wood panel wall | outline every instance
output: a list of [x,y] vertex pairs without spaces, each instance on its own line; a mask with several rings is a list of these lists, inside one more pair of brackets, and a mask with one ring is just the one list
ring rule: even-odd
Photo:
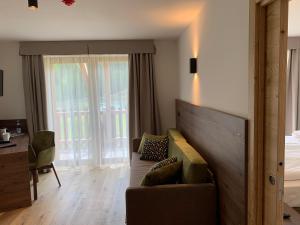
[[247,137],[247,120],[243,118],[207,108],[193,105],[177,99],[176,104],[176,124],[178,130],[181,131],[191,145],[195,147],[199,153],[203,156],[208,163],[210,168],[214,174],[218,190],[218,200],[219,204],[218,208],[220,224],[225,225],[247,225]]

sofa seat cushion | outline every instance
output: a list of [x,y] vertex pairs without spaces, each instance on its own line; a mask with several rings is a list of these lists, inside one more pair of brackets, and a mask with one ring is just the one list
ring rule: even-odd
[[152,161],[146,161],[140,160],[140,156],[142,156],[138,153],[134,152],[132,154],[131,166],[130,171],[130,187],[139,187],[143,178],[147,172],[151,169],[151,167],[155,165],[156,162]]

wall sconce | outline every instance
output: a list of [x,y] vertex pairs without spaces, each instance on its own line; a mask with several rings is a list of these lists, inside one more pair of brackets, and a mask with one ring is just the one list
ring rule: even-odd
[[190,73],[192,74],[196,74],[197,72],[197,58],[190,58]]
[[28,7],[31,9],[37,9],[38,7],[38,0],[28,0]]

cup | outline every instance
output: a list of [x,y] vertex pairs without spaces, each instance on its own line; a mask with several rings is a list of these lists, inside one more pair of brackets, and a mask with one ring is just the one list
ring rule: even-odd
[[6,132],[7,133],[2,134],[3,140],[4,141],[9,141],[10,139],[10,133]]
[[0,131],[0,140],[4,139],[3,138],[3,136],[6,132],[6,128],[1,128]]

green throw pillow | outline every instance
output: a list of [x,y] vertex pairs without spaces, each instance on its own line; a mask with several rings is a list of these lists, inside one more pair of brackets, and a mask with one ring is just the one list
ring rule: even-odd
[[150,139],[146,138],[145,141],[141,155],[140,159],[142,160],[155,161],[159,162],[167,158],[168,156],[168,139],[167,137],[163,139],[156,139],[158,140]]
[[150,171],[154,171],[156,170],[172,164],[176,162],[177,162],[177,157],[173,156],[157,163],[153,166],[152,167],[150,170]]
[[182,161],[178,161],[165,166],[154,170],[150,170],[144,177],[141,183],[142,186],[152,186],[157,185],[172,184],[176,184],[180,178],[182,169]]
[[166,135],[153,135],[145,133],[144,133],[142,137],[142,139],[140,143],[139,150],[138,148],[138,153],[140,153],[141,154],[143,150],[144,146],[146,140],[152,140],[156,141],[159,140],[165,140],[167,138],[168,140],[168,136]]

